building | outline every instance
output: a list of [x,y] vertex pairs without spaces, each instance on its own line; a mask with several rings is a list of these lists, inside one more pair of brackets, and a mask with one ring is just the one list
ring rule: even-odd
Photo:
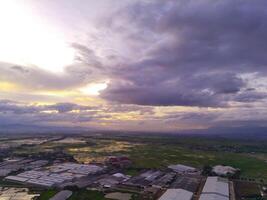
[[169,189],[158,199],[161,200],[192,200],[193,196],[193,193],[183,189]]
[[149,170],[131,178],[127,181],[123,183],[124,186],[139,189],[144,189],[146,187],[153,185],[153,182],[157,181],[156,180],[164,175],[164,173],[158,170]]
[[197,169],[189,166],[178,164],[176,165],[172,165],[168,166],[168,168],[178,173],[184,174],[187,173],[194,173],[198,171]]
[[162,191],[160,187],[154,186],[150,186],[152,187],[147,187],[143,190],[141,194],[142,194],[142,199],[159,199],[156,197],[159,197],[162,193]]
[[229,200],[229,185],[228,180],[220,177],[208,177],[205,184],[203,189],[199,200]]
[[212,170],[212,172],[219,176],[223,176],[232,175],[236,174],[239,170],[240,169],[236,169],[230,166],[226,166],[218,165],[216,166],[214,166]]
[[168,186],[175,178],[176,177],[176,173],[172,172],[168,173],[167,173],[152,183],[153,187],[154,186],[163,188]]
[[132,196],[132,194],[128,193],[114,192],[112,193],[107,194],[106,193],[105,198],[109,199],[120,200],[130,200]]
[[179,176],[178,175],[172,183],[171,182],[170,188],[177,189],[182,189],[195,193],[198,191],[201,179],[198,177]]
[[117,174],[109,175],[108,175],[94,182],[96,184],[102,187],[103,188],[110,188],[115,186],[128,180],[131,177],[120,173],[115,173]]
[[56,195],[49,199],[50,200],[66,200],[72,195],[72,191],[67,190],[63,190],[63,191],[58,192]]
[[95,165],[88,165],[73,163],[64,163],[62,164],[54,165],[49,168],[50,169],[40,170],[34,170],[26,171],[22,173],[20,173],[14,176],[9,176],[5,177],[5,180],[23,183],[26,184],[41,186],[46,187],[51,187],[61,185],[64,183],[72,181],[76,179],[79,179],[86,176],[96,174],[102,171],[105,168]]
[[106,162],[109,165],[116,167],[122,167],[120,168],[128,167],[132,164],[131,160],[128,157],[124,156],[111,156],[113,157],[109,157]]

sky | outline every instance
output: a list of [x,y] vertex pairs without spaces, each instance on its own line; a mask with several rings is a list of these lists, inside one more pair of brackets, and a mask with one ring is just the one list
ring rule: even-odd
[[256,131],[261,128],[267,128],[267,18],[267,0],[197,0],[59,0],[9,0],[0,2],[0,127],[10,131],[15,127],[22,129],[41,127],[46,128],[60,127],[64,129],[79,128],[86,130],[107,130],[171,132],[217,130],[233,128],[241,131],[247,129]]

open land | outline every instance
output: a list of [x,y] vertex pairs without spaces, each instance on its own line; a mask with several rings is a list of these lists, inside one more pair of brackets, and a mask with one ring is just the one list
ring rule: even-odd
[[[240,169],[241,174],[235,184],[237,200],[243,198],[250,199],[259,196],[260,192],[259,186],[267,183],[267,141],[236,140],[223,138],[181,136],[135,135],[101,135],[98,134],[94,135],[73,135],[43,136],[38,139],[29,137],[15,138],[3,138],[0,142],[0,158],[3,163],[12,161],[5,161],[6,158],[25,158],[30,159],[30,165],[34,166],[41,162],[32,162],[32,160],[46,160],[48,163],[43,163],[42,167],[48,166],[54,162],[72,162],[84,164],[94,163],[97,164],[103,164],[110,156],[127,156],[132,162],[131,166],[119,171],[127,175],[136,176],[146,170],[163,170],[172,164],[178,164],[188,165],[200,169],[206,166],[225,165]],[[79,190],[75,190],[69,199],[72,200],[92,199],[99,200],[105,199],[103,191],[96,191],[88,190],[83,187]],[[58,188],[42,189],[36,189],[36,187],[28,186],[29,190],[34,193],[40,193],[38,200],[45,200],[50,198],[56,194],[59,190]],[[21,188],[25,185],[8,181],[3,179],[0,183],[0,186],[7,187]],[[9,175],[15,175],[26,170],[17,164],[13,171],[10,171]],[[131,190],[132,199],[138,199],[138,191]],[[128,192],[123,186],[116,191]],[[101,180],[109,179],[104,174]],[[191,179],[185,178],[185,182]],[[6,173],[5,169],[1,172]]]

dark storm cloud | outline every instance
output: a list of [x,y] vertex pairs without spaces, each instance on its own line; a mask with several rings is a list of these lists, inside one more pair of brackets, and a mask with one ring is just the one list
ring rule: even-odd
[[96,109],[96,107],[84,106],[71,103],[58,103],[50,105],[37,105],[31,104],[29,105],[27,104],[14,101],[6,100],[0,100],[0,112],[2,113],[6,113],[8,112],[18,114],[22,114],[33,113],[31,114],[38,113],[44,111],[57,111],[60,113],[65,113],[76,110],[81,111],[88,111]]
[[266,99],[267,97],[267,93],[265,92],[249,91],[245,91],[239,94],[235,97],[235,101],[242,102],[254,102]]
[[[20,125],[32,127],[36,125],[41,125],[48,128],[51,126],[51,123],[66,123],[71,124],[89,122],[93,120],[96,121],[101,119],[104,117],[108,118],[109,116],[104,115],[95,110],[97,107],[92,107],[69,103],[60,103],[49,105],[43,105],[29,104],[21,102],[6,100],[0,100],[0,125],[3,126],[15,125],[19,124]],[[58,111],[56,113],[50,111]],[[79,111],[77,112],[71,112],[73,111]]]
[[211,126],[215,123],[217,123],[217,120],[221,118],[220,117],[221,113],[211,112],[206,112],[202,111],[204,112],[184,112],[172,113],[167,115],[163,117],[164,123],[169,124],[184,125],[191,126],[192,129],[194,129],[194,126],[199,125],[203,126],[207,126],[207,127]]
[[99,57],[95,54],[94,50],[88,48],[87,46],[76,43],[73,43],[72,46],[75,50],[76,48],[76,55],[75,60],[79,62],[81,62],[87,65],[87,66],[91,66],[93,68],[98,68],[96,69],[102,68],[102,64],[99,60]]
[[241,101],[242,95],[244,100],[265,98],[265,95],[256,95],[248,92],[240,94],[240,90],[246,90],[248,83],[241,76],[245,74],[256,73],[262,77],[266,76],[267,68],[267,41],[266,37],[267,33],[267,1],[261,0],[256,2],[247,0],[243,1],[221,0],[217,1],[204,0],[200,1],[154,1],[147,3],[140,2],[117,12],[114,16],[107,20],[110,29],[116,31],[129,43],[143,43],[140,55],[134,62],[121,64],[113,69],[112,74],[113,80],[105,91],[100,95],[104,98],[113,101],[130,104],[149,105],[174,105],[210,107],[226,106],[231,101]]
[[111,85],[107,90],[102,93],[102,97],[115,101],[124,103],[144,105],[161,105],[165,106],[172,105],[199,106],[207,107],[210,106],[214,107],[227,105],[227,101],[231,98],[231,94],[237,93],[245,84],[242,80],[231,73],[213,73],[211,74],[197,75],[189,77],[181,77],[176,79],[166,80],[157,82],[151,81],[154,83],[146,83],[147,80],[141,81],[138,76],[136,81],[132,79],[130,83],[119,82],[115,85]]
[[71,103],[59,103],[52,105],[48,106],[44,106],[43,109],[46,110],[44,109],[52,110],[56,110],[61,113],[69,112],[75,110],[79,110],[79,111],[95,109],[94,107],[87,106],[83,106]]
[[154,113],[154,108],[152,107],[141,106],[135,105],[128,105],[114,104],[110,104],[106,106],[108,107],[103,108],[104,113],[105,112],[112,113],[122,113],[135,112],[139,112],[141,116],[142,115],[149,114],[149,115],[153,115]]
[[18,104],[18,102],[7,100],[0,100],[0,113],[4,113],[5,115],[8,111],[9,112],[13,113],[18,114],[35,113],[39,111],[40,109],[38,107],[25,105]]
[[96,122],[100,121],[104,119],[112,119],[112,114],[124,113],[133,112],[138,112],[142,115],[150,114],[154,114],[153,108],[147,107],[143,107],[132,105],[128,105],[122,106],[122,105],[90,106],[85,106],[72,103],[58,103],[49,105],[45,105],[27,104],[27,103],[8,100],[0,100],[0,125],[16,124],[33,125],[38,125],[40,122],[43,126],[47,126],[51,123],[70,123],[68,124],[77,123],[84,123],[93,121]]
[[213,121],[217,119],[219,117],[220,113],[214,113],[202,112],[204,113],[198,112],[183,112],[179,113],[176,113],[170,114],[165,117],[166,120],[174,120],[172,119],[184,121],[189,121],[194,122],[192,121],[198,122],[203,121],[207,122],[208,121]]

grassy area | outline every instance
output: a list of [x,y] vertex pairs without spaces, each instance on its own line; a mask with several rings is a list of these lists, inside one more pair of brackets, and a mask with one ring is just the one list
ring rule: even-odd
[[41,152],[51,151],[51,154],[62,151],[72,156],[78,161],[88,163],[93,161],[98,162],[103,162],[107,156],[114,155],[128,155],[134,162],[133,167],[124,172],[129,175],[136,175],[139,168],[163,168],[169,165],[178,163],[191,165],[197,167],[201,167],[205,165],[212,165],[223,164],[232,166],[241,169],[242,177],[265,179],[267,183],[267,155],[267,142],[265,141],[232,140],[219,138],[209,138],[192,136],[188,137],[166,136],[162,135],[158,136],[131,136],[113,136],[104,136],[101,138],[85,137],[86,144],[58,144],[55,142],[50,142],[37,146],[16,148],[14,152],[19,155],[22,154],[38,154]]
[[242,182],[236,182],[235,184],[236,194],[239,199],[246,198],[255,198],[259,196],[260,196],[260,189],[258,185],[257,184]]
[[193,137],[145,137],[140,136],[136,137],[125,137],[115,138],[117,137],[92,139],[93,145],[86,146],[66,147],[66,152],[74,156],[77,161],[84,162],[97,161],[102,162],[107,156],[114,155],[128,155],[133,160],[134,164],[132,169],[126,170],[126,174],[131,175],[135,175],[139,172],[134,168],[159,168],[178,163],[191,165],[197,167],[202,167],[205,165],[215,165],[220,164],[229,165],[241,169],[242,175],[244,177],[263,179],[267,180],[267,164],[266,159],[267,145],[265,141],[261,142],[254,142],[234,140],[216,139],[212,138],[212,139]]
[[106,200],[106,198],[104,198],[104,194],[100,193],[102,192],[95,191],[91,191],[84,189],[85,190],[81,190],[73,193],[73,195],[67,200]]
[[171,144],[165,145],[167,144],[157,145],[150,144],[146,144],[133,149],[129,153],[130,157],[134,162],[134,167],[141,168],[156,168],[165,167],[171,164],[179,163],[191,165],[197,167],[201,167],[204,165],[215,165],[219,164],[230,165],[237,168],[241,169],[242,175],[243,176],[258,178],[263,178],[267,180],[267,170],[266,172],[267,164],[265,161],[240,153],[209,151],[191,150],[177,145]]
[[50,189],[51,190],[47,190],[41,193],[40,197],[38,197],[38,200],[48,200],[56,194],[58,192],[56,190]]
[[107,156],[125,154],[137,145],[139,145],[131,142],[122,141],[110,140],[100,139],[98,140],[93,140],[91,141],[95,144],[93,145],[83,146],[69,147],[65,147],[66,152],[74,157],[77,161],[85,163],[94,162],[103,162],[106,158]]
[[140,173],[140,169],[134,168],[129,168],[127,169],[123,172],[127,175],[134,176]]

